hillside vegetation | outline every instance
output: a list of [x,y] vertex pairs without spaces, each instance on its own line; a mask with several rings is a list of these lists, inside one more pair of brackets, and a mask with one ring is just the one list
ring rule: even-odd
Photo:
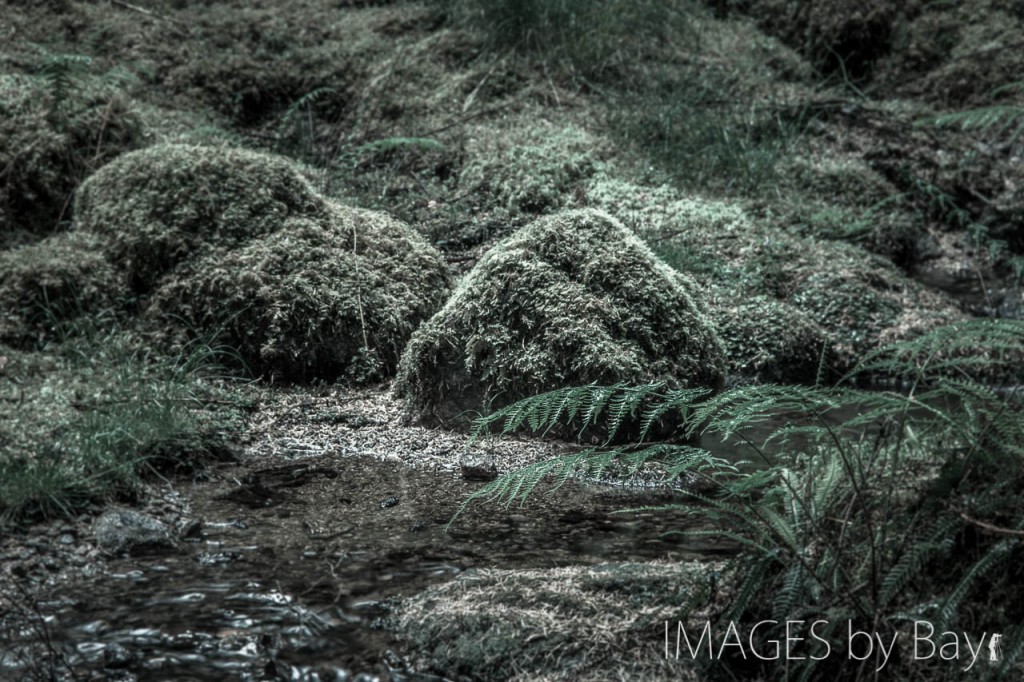
[[[947,630],[1002,633],[1002,657],[981,674],[1015,680],[1024,662],[1021,362],[1024,358],[1024,4],[1015,1],[653,0],[194,1],[0,0],[0,521],[8,530],[142,495],[149,474],[187,471],[225,455],[259,392],[388,384],[410,423],[493,436],[524,431],[576,442],[571,454],[488,483],[478,497],[522,501],[544,476],[626,478],[648,471],[688,490],[683,507],[744,548],[729,564],[627,568],[622,588],[639,609],[622,641],[641,641],[640,630],[701,615],[717,624],[822,619],[906,639],[918,619]],[[446,586],[412,599],[394,624],[423,670],[475,679],[596,679],[616,664],[623,675],[678,676],[680,668],[558,646],[583,635],[569,628],[521,650],[480,637],[496,616],[478,593]],[[685,671],[714,679],[867,679],[843,652],[843,660],[767,661],[728,657]],[[960,679],[955,665],[915,661],[904,647],[887,672],[906,680]],[[759,454],[755,465],[721,461],[693,445],[703,432],[748,444]],[[571,577],[576,592],[615,582],[601,572]],[[557,572],[509,577],[526,589],[562,579]],[[767,444],[746,434],[782,414]],[[675,593],[662,583],[676,573],[688,583]],[[573,591],[564,624],[586,600]],[[822,637],[841,648],[843,631],[828,629]]]

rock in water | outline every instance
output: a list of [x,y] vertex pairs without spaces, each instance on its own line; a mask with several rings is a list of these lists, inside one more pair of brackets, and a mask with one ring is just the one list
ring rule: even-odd
[[150,516],[135,511],[122,509],[106,511],[94,522],[94,531],[98,548],[105,553],[116,556],[125,553],[133,555],[154,552],[173,550],[176,545],[169,528],[162,522]]

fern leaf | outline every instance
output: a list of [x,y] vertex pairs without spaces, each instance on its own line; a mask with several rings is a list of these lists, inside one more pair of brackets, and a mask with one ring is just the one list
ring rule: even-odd
[[900,593],[921,570],[930,558],[942,551],[944,546],[941,540],[950,538],[953,532],[961,523],[959,519],[947,516],[939,519],[933,526],[931,532],[927,533],[923,540],[913,542],[892,566],[882,580],[878,601],[881,608],[887,606],[896,595]]
[[946,630],[953,619],[961,603],[974,585],[976,581],[1001,563],[1009,558],[1018,541],[1009,539],[998,542],[980,559],[971,566],[947,597],[939,609],[936,630]]

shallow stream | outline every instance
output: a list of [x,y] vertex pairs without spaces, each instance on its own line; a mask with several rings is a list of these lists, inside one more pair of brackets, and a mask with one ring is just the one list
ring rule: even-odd
[[27,678],[47,655],[74,670],[66,679],[157,680],[428,680],[437,678],[405,673],[399,646],[383,627],[391,598],[412,594],[473,567],[533,568],[641,559],[718,557],[733,552],[733,546],[715,541],[684,545],[661,534],[682,527],[682,516],[662,513],[613,513],[627,506],[668,501],[678,493],[628,490],[570,482],[555,494],[537,494],[527,506],[478,505],[445,529],[462,500],[479,485],[447,472],[431,472],[366,458],[317,457],[288,461],[226,465],[213,471],[208,480],[175,485],[202,521],[178,553],[111,560],[100,575],[59,590],[39,606],[38,620],[24,628],[10,645],[0,678]]

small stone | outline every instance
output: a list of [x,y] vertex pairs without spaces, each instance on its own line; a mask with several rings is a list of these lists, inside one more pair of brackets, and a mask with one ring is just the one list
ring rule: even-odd
[[118,555],[126,552],[133,555],[147,552],[174,549],[176,546],[168,526],[153,517],[130,510],[112,510],[104,513],[94,522],[94,530],[98,547],[107,554]]
[[184,523],[179,533],[182,538],[188,539],[192,539],[200,537],[203,525],[201,519],[193,518]]
[[493,456],[485,453],[476,453],[466,452],[460,458],[459,463],[463,479],[469,481],[493,481],[497,476],[497,466]]
[[390,497],[380,502],[379,506],[382,510],[390,508],[395,506],[400,503],[398,497]]

